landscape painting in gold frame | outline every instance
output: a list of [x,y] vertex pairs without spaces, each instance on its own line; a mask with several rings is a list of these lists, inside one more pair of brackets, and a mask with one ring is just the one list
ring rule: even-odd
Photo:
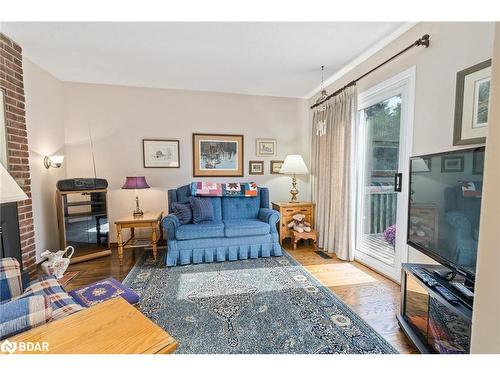
[[222,134],[207,134],[193,133],[193,177],[243,177],[244,173],[244,135]]

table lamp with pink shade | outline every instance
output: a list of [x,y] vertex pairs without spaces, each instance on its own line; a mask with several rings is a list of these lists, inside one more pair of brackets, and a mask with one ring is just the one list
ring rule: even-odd
[[143,216],[143,211],[140,209],[139,204],[139,199],[137,190],[140,189],[145,189],[150,188],[150,187],[146,181],[145,176],[141,176],[131,177],[127,176],[124,184],[121,189],[133,189],[135,190],[136,198],[136,208],[133,213],[134,218],[135,217],[139,217]]

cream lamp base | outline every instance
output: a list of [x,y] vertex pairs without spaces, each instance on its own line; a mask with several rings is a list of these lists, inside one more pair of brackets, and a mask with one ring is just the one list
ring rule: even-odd
[[298,202],[297,196],[299,192],[297,188],[297,184],[296,177],[294,174],[292,177],[292,188],[290,191],[291,197],[290,201],[291,203],[295,203]]

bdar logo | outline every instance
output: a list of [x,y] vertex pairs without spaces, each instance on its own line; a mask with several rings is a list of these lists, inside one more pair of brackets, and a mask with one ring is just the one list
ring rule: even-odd
[[15,342],[10,342],[9,340],[5,340],[0,346],[0,351],[12,354],[13,353],[17,350],[17,343]]

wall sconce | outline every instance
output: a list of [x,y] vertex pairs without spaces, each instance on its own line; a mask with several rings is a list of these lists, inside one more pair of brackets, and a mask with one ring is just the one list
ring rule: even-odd
[[55,155],[53,156],[45,156],[44,159],[44,165],[46,169],[49,169],[50,167],[55,168],[60,168],[63,162],[64,158],[64,156],[60,155]]

